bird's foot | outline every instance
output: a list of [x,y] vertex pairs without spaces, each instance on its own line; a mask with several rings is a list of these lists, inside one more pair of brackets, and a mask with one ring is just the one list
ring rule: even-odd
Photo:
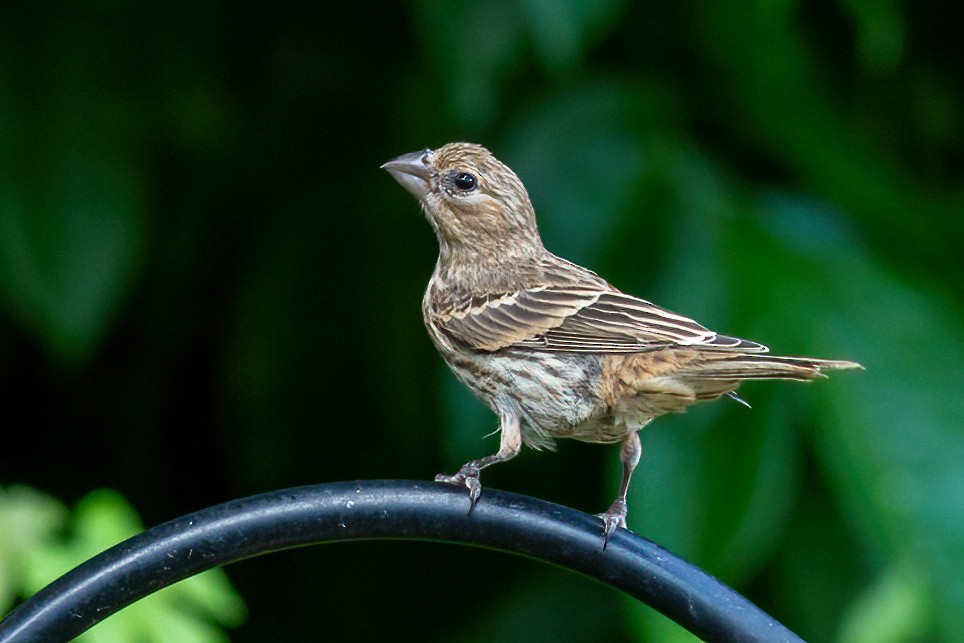
[[464,487],[468,490],[470,502],[469,513],[472,512],[481,493],[480,470],[472,461],[462,466],[458,472],[452,475],[442,474],[437,474],[434,481],[452,484],[460,487]]
[[615,531],[617,527],[627,528],[626,518],[627,512],[627,506],[625,501],[621,500],[615,500],[606,512],[596,515],[604,522],[604,544],[603,549],[606,549],[610,538]]

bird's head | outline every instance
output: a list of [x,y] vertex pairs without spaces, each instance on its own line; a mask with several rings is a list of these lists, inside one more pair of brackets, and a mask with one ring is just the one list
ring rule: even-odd
[[525,188],[515,173],[480,145],[467,143],[451,143],[434,150],[428,149],[403,155],[381,166],[419,200],[426,215],[436,232],[444,259],[449,255],[473,255],[494,251],[500,255],[536,253],[543,248],[536,227],[534,211]]

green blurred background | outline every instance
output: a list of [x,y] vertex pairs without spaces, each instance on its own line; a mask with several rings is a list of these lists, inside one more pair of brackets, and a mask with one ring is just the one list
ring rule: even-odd
[[[740,389],[753,410],[725,401],[657,421],[643,433],[644,455],[630,500],[630,526],[732,584],[805,638],[817,641],[964,641],[964,38],[964,21],[955,3],[882,0],[449,2],[286,4],[176,0],[170,3],[90,2],[0,4],[0,438],[0,614],[37,572],[20,553],[35,543],[27,515],[46,515],[45,539],[86,524],[92,504],[124,496],[147,526],[231,498],[300,484],[364,478],[427,478],[496,449],[495,419],[450,377],[421,325],[420,299],[438,248],[415,203],[378,165],[398,154],[455,140],[480,141],[517,171],[530,190],[548,248],[598,271],[619,287],[696,318],[715,330],[762,341],[779,353],[853,359],[867,366],[814,384],[755,383]],[[233,565],[226,573],[249,610],[231,640],[382,639],[424,641],[686,641],[677,626],[586,579],[527,560],[480,550],[421,543],[355,543],[297,550]],[[486,473],[485,483],[595,512],[608,506],[618,480],[618,449],[564,442],[555,454],[529,452]],[[25,514],[10,509],[31,490],[49,495]]]

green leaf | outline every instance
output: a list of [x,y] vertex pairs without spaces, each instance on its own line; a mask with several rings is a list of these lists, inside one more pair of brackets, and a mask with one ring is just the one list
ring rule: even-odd
[[877,643],[899,643],[925,640],[931,629],[929,625],[934,617],[923,578],[911,568],[895,566],[882,575],[870,589],[853,604],[843,624],[839,640],[843,643],[861,643],[868,640]]
[[695,643],[701,640],[681,626],[652,608],[637,601],[626,601],[626,611],[628,620],[632,627],[635,640],[642,641],[651,641],[661,643]]
[[897,70],[904,54],[906,35],[898,3],[891,0],[844,0],[843,5],[852,12],[857,28],[857,49],[862,63],[870,72],[876,74],[891,73]]
[[[964,398],[954,389],[964,358],[964,343],[959,332],[964,318],[960,309],[940,303],[934,291],[905,283],[883,268],[858,241],[834,223],[834,211],[810,200],[781,196],[764,201],[762,222],[771,232],[770,245],[762,250],[771,256],[773,274],[799,306],[776,310],[792,313],[781,324],[797,333],[797,344],[819,345],[822,354],[858,360],[868,368],[865,372],[834,375],[832,382],[815,388],[823,403],[815,433],[821,457],[837,494],[874,555],[884,561],[905,561],[920,573],[935,605],[938,622],[950,640],[964,639],[964,622],[956,616],[964,612],[964,429]],[[766,239],[755,238],[755,248],[758,253]],[[825,230],[820,236],[800,233],[807,230]]]
[[[70,518],[71,529],[66,536],[54,530],[66,515],[64,508],[51,498],[22,487],[0,492],[7,497],[0,507],[0,572],[0,583],[7,577],[9,585],[0,584],[0,589],[24,597],[31,595],[85,560],[143,530],[135,511],[118,492],[105,489],[90,493],[81,500]],[[77,639],[91,643],[127,641],[142,642],[178,640],[191,642],[226,641],[226,635],[213,624],[235,626],[243,622],[246,612],[244,603],[231,586],[222,570],[216,569],[187,579],[144,598],[105,620]],[[11,554],[17,554],[18,564],[13,565],[7,557]]]
[[13,486],[6,489],[0,487],[0,614],[4,614],[17,596],[22,596],[30,592],[24,588],[23,578],[26,574],[24,559],[32,549],[48,547],[56,539],[58,530],[63,524],[67,516],[67,509],[54,499],[25,486]]
[[531,561],[517,563],[527,572],[522,581],[503,587],[496,598],[483,610],[475,610],[470,615],[469,624],[444,639],[467,643],[495,641],[502,643],[527,643],[533,641],[564,641],[571,643],[625,640],[624,625],[621,618],[621,596],[588,579],[559,569],[547,568]]
[[761,587],[757,593],[767,601],[762,606],[785,625],[806,640],[829,641],[838,633],[840,622],[850,605],[864,588],[873,572],[873,565],[862,545],[845,522],[845,517],[814,466],[806,467],[802,483],[805,490],[792,508],[792,516],[770,562],[767,574],[760,582]]
[[131,105],[111,93],[97,94],[82,86],[85,71],[74,70],[69,63],[62,63],[72,68],[54,80],[47,109],[33,109],[10,98],[19,94],[0,71],[0,179],[0,302],[61,361],[84,360],[103,338],[133,280],[141,256],[145,233],[145,179],[130,151],[135,133],[127,116]]
[[605,0],[593,2],[582,2],[578,0],[520,0],[521,8],[528,20],[528,26],[538,54],[545,67],[556,72],[578,69],[586,47],[615,25],[623,4],[620,0]]
[[[698,43],[730,88],[727,95],[736,105],[718,114],[728,127],[736,127],[736,135],[776,159],[776,167],[785,167],[814,193],[845,207],[849,218],[860,225],[865,236],[895,263],[925,268],[948,288],[959,289],[964,275],[964,263],[958,261],[958,239],[964,231],[964,204],[958,191],[940,195],[915,178],[918,168],[896,164],[892,154],[882,153],[882,143],[867,135],[868,131],[886,132],[895,128],[862,127],[848,110],[838,107],[839,97],[832,95],[812,52],[797,22],[800,2],[785,0],[779,2],[729,1],[700,4],[703,36]],[[872,65],[893,65],[900,56],[900,24],[891,2],[876,2],[873,9],[865,9],[859,0],[849,2],[860,15],[861,36],[887,45],[873,54],[882,57]],[[946,102],[944,119],[954,119],[957,108]],[[894,101],[894,93],[884,93],[879,99]],[[881,32],[869,37],[871,24]]]
[[445,112],[451,115],[462,128],[478,131],[494,119],[501,105],[503,82],[508,74],[513,71],[524,51],[524,26],[516,3],[508,0],[493,0],[460,4],[457,10],[449,3],[442,0],[420,0],[416,5],[422,43],[427,53],[428,64],[437,68],[437,73],[445,80],[440,85],[445,93],[447,104]]
[[646,171],[645,141],[664,118],[660,112],[660,96],[651,90],[612,82],[597,82],[558,96],[535,107],[510,129],[502,155],[509,166],[518,170],[536,209],[541,234],[548,248],[564,257],[581,262],[598,258],[618,222],[627,215],[638,180]]

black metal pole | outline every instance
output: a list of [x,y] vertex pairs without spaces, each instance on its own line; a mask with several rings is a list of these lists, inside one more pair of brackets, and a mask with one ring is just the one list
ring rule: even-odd
[[151,593],[207,569],[262,554],[303,545],[359,539],[429,539],[484,546],[544,560],[586,574],[642,600],[707,641],[797,641],[801,639],[736,592],[653,543],[624,530],[617,530],[604,551],[601,523],[597,518],[542,500],[487,488],[470,516],[465,492],[445,484],[391,480],[332,483],[282,490],[224,503],[178,518],[141,533],[83,563],[30,598],[0,622],[0,643],[69,641],[109,615]]

